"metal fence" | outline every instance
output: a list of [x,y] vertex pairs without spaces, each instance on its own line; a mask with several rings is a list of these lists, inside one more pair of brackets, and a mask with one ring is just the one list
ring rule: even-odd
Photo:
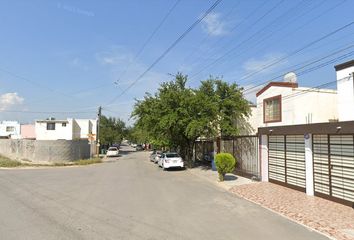
[[195,161],[203,161],[207,162],[211,161],[214,149],[214,144],[213,140],[199,140],[195,142]]
[[231,138],[225,138],[221,140],[221,148],[222,152],[227,152],[233,155],[237,159],[236,164],[235,173],[242,176],[249,177],[255,177],[260,178],[260,166],[258,154],[259,152],[259,141],[258,136],[238,136]]

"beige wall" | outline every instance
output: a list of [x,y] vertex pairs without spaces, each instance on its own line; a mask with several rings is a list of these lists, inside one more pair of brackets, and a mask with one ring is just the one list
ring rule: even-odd
[[35,125],[33,124],[24,124],[22,125],[21,126],[21,138],[25,138],[34,139],[36,138],[35,127]]
[[[272,86],[260,95],[257,98],[257,108],[252,110],[252,115],[249,121],[253,128],[274,126],[302,124],[312,123],[327,122],[331,119],[338,119],[337,102],[337,94],[335,90],[331,90],[323,89],[314,91],[308,88],[293,88]],[[278,95],[282,95],[282,122],[264,123],[263,118],[263,100]]]

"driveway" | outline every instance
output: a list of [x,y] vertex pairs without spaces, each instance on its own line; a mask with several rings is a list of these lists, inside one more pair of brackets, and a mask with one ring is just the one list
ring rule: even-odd
[[42,169],[24,169],[0,170],[0,240],[12,239],[16,240],[27,239],[39,240],[64,239],[139,239],[159,240],[166,239],[201,239],[205,240],[226,239],[327,239],[322,236],[267,210],[216,187],[193,176],[187,171],[163,171],[148,160],[148,154],[144,152],[136,152],[124,145],[121,152],[122,156],[112,161],[90,166]]

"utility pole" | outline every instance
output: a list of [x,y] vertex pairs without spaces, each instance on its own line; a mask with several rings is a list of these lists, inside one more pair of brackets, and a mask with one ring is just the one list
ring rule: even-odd
[[99,132],[100,134],[100,123],[102,108],[103,107],[99,106],[98,111],[97,118],[98,116],[97,123],[96,138],[96,147],[97,157],[99,157],[99,150],[100,144],[100,140],[99,136],[100,138]]

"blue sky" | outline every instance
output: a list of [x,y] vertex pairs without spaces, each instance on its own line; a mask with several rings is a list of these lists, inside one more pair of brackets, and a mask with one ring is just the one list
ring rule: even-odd
[[[206,79],[209,75],[222,76],[225,81],[238,83],[246,89],[293,70],[295,65],[302,66],[307,62],[330,54],[354,43],[354,24],[294,55],[286,57],[291,53],[311,42],[353,21],[354,2],[350,0],[271,0],[267,1],[259,0],[224,0],[163,59],[128,91],[113,102],[111,101],[125,89],[143,72],[195,21],[212,5],[214,1],[198,0],[180,0],[167,19],[148,44],[140,56],[136,59],[135,55],[177,0],[63,1],[18,1],[2,0],[0,10],[0,120],[15,120],[26,122],[51,116],[58,118],[74,117],[95,118],[98,105],[103,105],[103,114],[128,120],[135,99],[143,98],[145,92],[154,93],[161,82],[171,80],[169,73],[174,74],[179,71],[190,76],[189,86],[197,87],[200,80]],[[323,67],[298,77],[299,86],[315,86],[335,80],[334,65],[354,58],[352,54]],[[330,60],[352,51],[352,47],[324,60]],[[259,69],[277,60],[284,59],[259,73]],[[255,92],[247,92],[247,98],[254,100]]]

